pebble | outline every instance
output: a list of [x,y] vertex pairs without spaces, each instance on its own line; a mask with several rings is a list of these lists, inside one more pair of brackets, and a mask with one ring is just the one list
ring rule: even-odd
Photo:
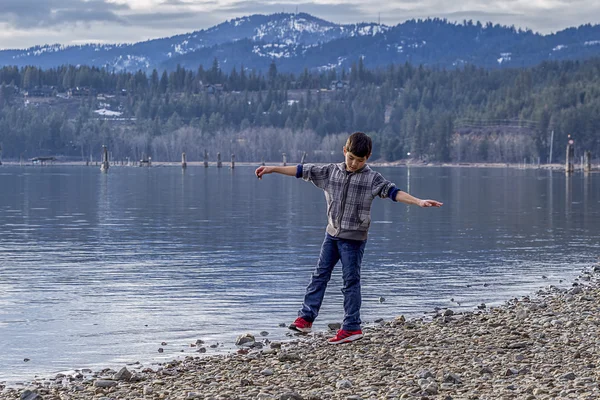
[[[291,340],[270,343],[269,348],[261,349],[246,345],[243,354],[189,356],[162,364],[157,368],[135,368],[136,372],[104,370],[96,373],[88,370],[34,381],[24,386],[0,387],[0,400],[16,399],[37,400],[162,399],[166,400],[205,399],[313,400],[408,399],[512,399],[545,400],[561,398],[600,399],[600,374],[597,367],[600,354],[597,339],[600,335],[600,266],[582,280],[572,290],[549,286],[529,296],[509,300],[503,305],[476,309],[472,312],[454,312],[441,308],[432,321],[399,317],[363,328],[364,340],[342,345],[328,345],[325,340],[332,332],[319,332]],[[205,344],[197,340],[198,347]]]

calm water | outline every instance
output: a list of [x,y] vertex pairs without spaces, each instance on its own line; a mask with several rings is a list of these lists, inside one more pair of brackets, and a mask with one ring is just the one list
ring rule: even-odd
[[[136,360],[147,364],[197,352],[188,345],[201,338],[209,344],[223,343],[206,353],[232,351],[237,334],[267,330],[271,339],[284,339],[287,330],[277,325],[294,320],[319,251],[326,226],[324,194],[310,183],[274,174],[260,181],[253,177],[253,168],[190,168],[184,173],[177,167],[130,168],[114,167],[105,175],[95,167],[33,167],[1,166],[0,171],[0,381],[16,382],[75,368],[117,367]],[[376,168],[401,188],[420,197],[437,199],[446,202],[442,209],[421,209],[378,199],[374,201],[373,222],[363,264],[363,321],[402,315],[420,316],[436,307],[457,307],[452,298],[471,311],[478,303],[499,304],[512,297],[529,294],[550,284],[566,287],[582,268],[597,262],[600,251],[600,174],[577,174],[568,179],[563,173],[538,170],[445,168]],[[337,268],[315,329],[326,330],[326,324],[342,320],[341,276]]]

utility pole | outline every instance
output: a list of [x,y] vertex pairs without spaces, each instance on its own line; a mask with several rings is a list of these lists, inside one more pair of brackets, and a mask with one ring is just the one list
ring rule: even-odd
[[549,163],[550,164],[552,164],[553,146],[554,131],[553,129],[551,133],[550,146]]

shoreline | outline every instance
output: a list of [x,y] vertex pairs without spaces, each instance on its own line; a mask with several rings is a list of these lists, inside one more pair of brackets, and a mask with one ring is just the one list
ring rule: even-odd
[[[472,168],[500,168],[523,169],[564,170],[565,168],[564,164],[531,164],[509,163],[466,163],[462,162],[452,163],[447,163],[433,162],[429,163],[409,160],[400,160],[402,161],[384,162],[380,162],[376,161],[367,163],[371,166],[378,167],[449,167]],[[100,162],[87,163],[80,161],[55,161],[42,164],[34,164],[30,161],[22,163],[15,161],[2,161],[1,165],[10,166],[35,167],[62,166],[86,166],[100,169]],[[167,162],[153,161],[151,167],[177,167],[181,168],[181,162]],[[261,162],[240,162],[236,161],[234,166],[253,167],[261,166]],[[133,163],[129,165],[122,164],[119,162],[111,162],[110,167],[142,167],[137,163]],[[187,167],[204,167],[203,161],[187,161]],[[230,169],[230,161],[222,161],[222,168],[226,169]],[[217,168],[217,161],[208,162],[209,168]],[[266,162],[265,165],[282,165],[282,162]],[[600,167],[592,165],[592,172],[600,172]],[[573,172],[583,172],[583,170],[578,164]],[[296,165],[299,163],[288,162],[287,165]],[[325,163],[316,163],[319,164],[327,164]]]
[[254,347],[241,346],[235,354],[188,357],[145,368],[138,364],[116,371],[105,369],[98,372],[84,371],[33,381],[23,388],[0,388],[0,399],[171,399],[237,398],[242,399],[344,399],[355,400],[371,398],[494,399],[553,399],[557,398],[600,399],[600,344],[600,262],[584,270],[567,290],[551,286],[519,299],[512,299],[499,306],[464,312],[441,309],[430,322],[419,318],[406,321],[403,316],[364,328],[365,338],[349,344],[331,345],[325,341],[333,332],[318,332],[286,342],[271,342],[257,335]]

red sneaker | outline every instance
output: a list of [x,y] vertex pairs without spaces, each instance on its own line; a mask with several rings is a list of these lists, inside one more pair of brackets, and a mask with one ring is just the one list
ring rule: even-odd
[[328,344],[335,344],[348,343],[362,338],[363,334],[361,330],[357,330],[351,331],[340,329],[337,333],[335,337],[328,339]]
[[310,333],[311,331],[312,326],[312,322],[309,322],[302,318],[303,317],[298,317],[291,325],[290,323],[289,329],[295,330],[304,333]]

